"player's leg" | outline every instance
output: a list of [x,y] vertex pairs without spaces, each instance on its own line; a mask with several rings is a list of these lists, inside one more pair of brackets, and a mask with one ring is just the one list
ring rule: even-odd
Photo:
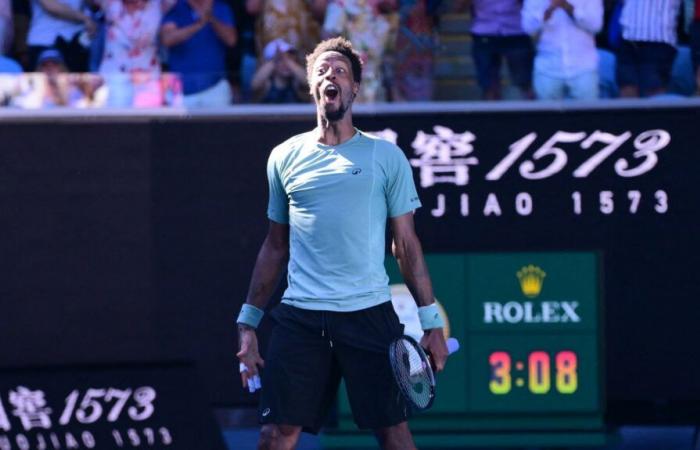
[[376,429],[373,431],[380,445],[383,450],[415,450],[416,448],[410,431],[407,422],[403,422],[393,426]]
[[261,430],[260,439],[258,445],[258,450],[292,450],[296,447],[302,428],[301,426],[267,424],[262,426]]
[[410,410],[393,377],[388,355],[389,344],[396,338],[403,335],[403,325],[399,322],[390,301],[364,310],[348,313],[334,313],[331,317],[330,327],[333,340],[335,353],[340,365],[354,419],[359,428],[373,430],[382,448],[414,449],[410,432],[406,423]]
[[263,424],[258,448],[266,450],[289,449],[294,448],[302,430],[317,433],[324,422],[339,385],[340,372],[333,357],[328,338],[322,334],[323,324],[323,313],[319,311],[308,311],[282,304],[276,307],[271,314],[276,323],[273,329],[265,356],[265,367],[262,372],[262,387],[258,419]]

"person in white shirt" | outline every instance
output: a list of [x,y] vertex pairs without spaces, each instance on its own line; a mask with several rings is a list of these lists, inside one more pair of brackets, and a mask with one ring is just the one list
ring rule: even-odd
[[598,99],[598,56],[594,36],[601,30],[603,23],[603,0],[525,0],[522,12],[522,28],[537,41],[537,51],[534,64],[533,81],[535,93],[538,99]]

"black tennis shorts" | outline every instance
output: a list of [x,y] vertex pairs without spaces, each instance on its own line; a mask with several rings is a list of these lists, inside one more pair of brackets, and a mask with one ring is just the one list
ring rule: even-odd
[[403,335],[403,327],[393,309],[390,300],[374,307],[354,312],[311,311],[280,304],[271,313],[275,323],[265,357],[265,367],[262,372],[262,389],[258,420],[263,424],[279,424],[301,426],[305,432],[317,433],[325,422],[338,391],[341,377],[344,379],[354,419],[360,429],[377,429],[395,425],[407,420],[410,411],[393,378],[388,355],[389,342]]

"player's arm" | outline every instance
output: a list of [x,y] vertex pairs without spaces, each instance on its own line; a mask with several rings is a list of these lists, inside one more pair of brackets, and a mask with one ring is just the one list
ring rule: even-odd
[[[257,257],[245,303],[259,310],[263,310],[269,299],[275,291],[288,260],[289,254],[289,225],[270,221],[267,235],[262,245]],[[258,366],[263,367],[265,363],[260,356],[255,328],[238,322],[239,350],[236,357],[249,369],[241,374],[243,385],[247,387],[248,379],[258,374]]]
[[263,310],[267,302],[276,289],[283,271],[287,263],[289,256],[289,224],[280,224],[270,219],[268,232],[259,252],[256,260],[248,292],[246,299],[246,303],[250,304]]
[[[431,280],[424,258],[420,242],[415,232],[413,213],[411,212],[390,219],[393,238],[392,251],[397,261],[404,280],[408,288],[419,307],[428,307],[434,304],[434,298]],[[448,354],[443,333],[442,327],[435,327],[424,330],[424,334],[421,340],[421,345],[431,353],[437,371],[441,371],[444,367]]]

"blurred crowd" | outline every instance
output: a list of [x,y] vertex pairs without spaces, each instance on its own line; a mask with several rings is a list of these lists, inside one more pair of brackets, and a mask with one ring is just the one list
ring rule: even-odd
[[304,57],[320,39],[340,35],[349,39],[361,54],[364,65],[364,79],[358,102],[430,101],[435,98],[434,64],[440,48],[437,33],[441,12],[470,13],[471,56],[482,99],[502,99],[502,65],[507,67],[508,82],[526,99],[592,99],[610,97],[647,97],[673,94],[694,95],[700,82],[700,0],[0,0],[0,104],[24,107],[77,106],[145,107],[183,105],[190,108],[223,106],[241,103],[297,103],[310,101],[305,78]]

